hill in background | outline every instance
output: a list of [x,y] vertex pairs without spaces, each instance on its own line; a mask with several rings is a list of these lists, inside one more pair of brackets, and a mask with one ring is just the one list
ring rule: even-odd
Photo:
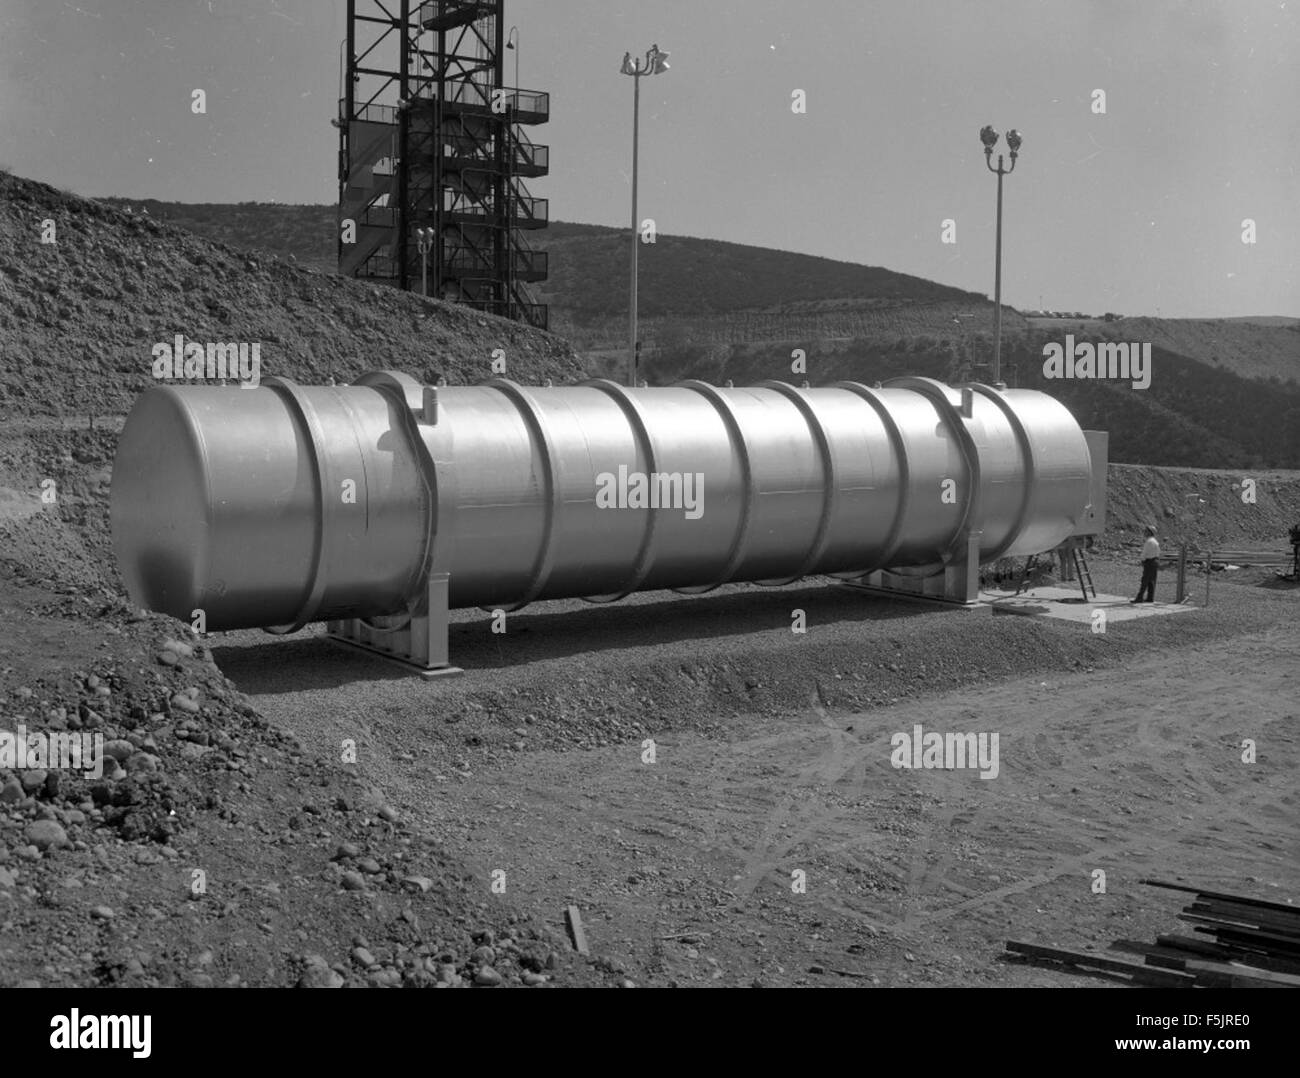
[[1294,380],[1300,375],[1300,320],[1283,318],[1200,319],[1160,319],[1148,317],[1123,318],[1099,327],[1098,335],[1107,339],[1125,341],[1148,341],[1168,353],[1179,355],[1250,378]]
[[[649,327],[663,317],[701,321],[740,312],[777,311],[806,321],[832,312],[928,303],[988,304],[984,296],[890,270],[766,248],[687,237],[660,235],[656,243],[643,245],[638,274],[639,313]],[[536,246],[549,252],[551,279],[534,287],[536,298],[552,306],[552,330],[582,344],[615,342],[626,323],[630,273],[626,230],[557,221],[536,238]],[[336,209],[332,206],[263,203],[195,204],[117,198],[105,202],[240,248],[265,251],[330,274],[336,267]]]
[[[660,234],[654,244],[642,244],[638,275],[639,315],[651,320],[668,315],[689,318],[710,317],[738,311],[818,309],[829,301],[891,306],[908,303],[984,301],[986,297],[887,269],[736,243]],[[626,320],[630,274],[627,230],[555,221],[536,243],[550,252],[551,278],[537,287],[539,298],[555,306],[563,324],[585,329],[603,326],[608,318]]]
[[[691,376],[740,384],[773,377],[819,384],[843,378],[872,382],[904,373],[987,378],[993,331],[993,308],[987,297],[888,270],[750,246],[661,234],[655,244],[642,245],[639,266],[639,335],[644,345],[642,373],[653,385]],[[1004,376],[1013,384],[1044,389],[1065,402],[1084,425],[1111,430],[1112,459],[1131,463],[1216,468],[1300,467],[1300,320],[1280,316],[1231,319],[1027,319],[1012,308],[1003,308]],[[587,373],[623,378],[627,357],[628,242],[626,230],[554,221],[535,243],[550,253],[551,277],[536,294],[552,306],[552,327],[577,347]],[[129,203],[135,210],[238,247],[274,251],[304,266],[333,271],[336,210],[330,206],[176,204],[148,201]],[[1136,391],[1126,383],[1047,381],[1042,376],[1042,346],[1069,333],[1081,340],[1151,343],[1154,372],[1151,388]],[[806,375],[792,375],[789,358],[797,347],[809,356]]]
[[[1109,430],[1111,461],[1213,469],[1294,468],[1300,465],[1300,388],[1294,383],[1246,379],[1213,366],[1153,347],[1151,385],[1143,390],[1132,389],[1130,383],[1101,380],[1051,380],[1043,377],[1040,338],[1003,340],[1003,377],[1011,384],[1046,392],[1064,403],[1084,428]],[[870,384],[906,375],[920,375],[946,380],[972,355],[984,357],[990,348],[978,335],[973,341],[920,334],[893,342],[861,338],[836,342],[808,340],[797,342],[807,355],[807,379],[815,385],[850,379]],[[737,344],[687,353],[684,366],[674,366],[666,355],[650,363],[651,381],[665,383],[689,376],[744,386],[771,378],[799,382],[802,378],[791,373],[790,343]]]

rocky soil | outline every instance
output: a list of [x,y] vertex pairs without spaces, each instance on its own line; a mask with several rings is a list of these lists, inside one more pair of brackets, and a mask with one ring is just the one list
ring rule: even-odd
[[[507,375],[522,383],[563,382],[583,377],[568,342],[520,324],[394,290],[308,270],[269,255],[237,250],[145,216],[0,172],[0,338],[5,346],[0,371],[0,407],[8,414],[85,417],[124,413],[139,392],[152,383],[153,346],[183,335],[187,341],[260,343],[261,377],[279,375],[308,384],[351,380],[366,370],[396,368],[429,382],[472,383],[489,377],[493,351],[503,349]],[[54,243],[41,242],[51,225]]]
[[298,985],[306,987],[603,983],[608,977],[585,963],[577,969],[561,923],[520,916],[445,851],[433,832],[413,827],[349,766],[307,751],[259,715],[214,664],[211,650],[166,619],[139,615],[120,603],[70,587],[64,595],[31,583],[9,562],[0,571],[0,615],[6,628],[0,671],[0,730],[44,735],[89,733],[103,738],[103,774],[41,767],[0,768],[0,985]]

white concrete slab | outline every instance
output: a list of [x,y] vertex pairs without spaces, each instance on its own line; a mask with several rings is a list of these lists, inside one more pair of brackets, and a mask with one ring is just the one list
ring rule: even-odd
[[1107,622],[1111,623],[1179,613],[1200,609],[1190,602],[1179,604],[1161,602],[1132,604],[1129,597],[1101,593],[1085,602],[1080,589],[1055,586],[1042,586],[1029,589],[1017,596],[1008,591],[981,590],[980,602],[987,602],[995,615],[1009,614],[1027,616],[1041,616],[1082,623],[1091,623],[1093,610],[1105,609]]

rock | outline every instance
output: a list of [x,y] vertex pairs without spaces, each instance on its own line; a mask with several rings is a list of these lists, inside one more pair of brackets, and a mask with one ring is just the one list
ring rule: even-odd
[[173,652],[169,650],[163,650],[157,654],[156,661],[162,665],[171,666],[176,666],[179,661],[178,656]]
[[387,805],[383,805],[378,811],[378,816],[383,820],[387,822],[394,823],[398,821],[399,817],[395,809]]
[[114,918],[115,914],[111,907],[104,905],[98,905],[91,909],[91,918],[101,920],[110,920]]
[[120,762],[124,762],[137,751],[136,746],[131,741],[124,739],[115,739],[105,743],[103,751],[106,756],[111,756]]
[[23,790],[29,793],[33,792],[41,787],[46,780],[48,773],[45,769],[33,769],[31,770],[23,770],[20,774],[20,780]]
[[64,828],[55,820],[37,820],[28,825],[25,832],[26,839],[39,850],[43,851],[50,848],[58,848],[68,844],[68,839]]
[[41,857],[41,851],[34,845],[25,845],[20,847],[15,851],[16,855],[20,860],[33,861],[38,861]]
[[58,798],[62,784],[62,773],[56,770],[50,770],[47,775],[43,787],[44,796],[50,800],[54,800]]
[[166,651],[185,658],[192,658],[195,652],[193,646],[184,642],[171,638],[165,641],[163,646]]
[[16,877],[13,871],[4,868],[0,868],[0,888],[12,888],[16,882]]
[[522,979],[524,984],[528,986],[538,986],[547,983],[548,979],[545,975],[529,971],[524,973]]
[[360,855],[360,850],[358,846],[350,842],[342,842],[338,846],[334,855],[333,860],[341,860],[347,858],[355,858]]
[[366,968],[372,967],[377,964],[375,959],[371,952],[364,947],[359,946],[352,950],[351,955],[354,961],[358,964]]
[[22,784],[15,779],[11,778],[5,782],[0,790],[0,803],[7,804],[13,804],[23,799],[24,795]]
[[145,752],[136,752],[126,762],[126,769],[128,773],[147,772],[155,772],[159,770],[160,762],[158,756]]
[[470,958],[471,962],[484,966],[490,966],[495,961],[496,957],[494,949],[488,946],[480,946],[472,952]]
[[342,988],[345,979],[336,971],[330,968],[320,956],[308,956],[305,969],[297,984],[299,988],[327,988],[331,989]]
[[187,986],[194,988],[211,988],[215,986],[214,978],[210,974],[199,972],[192,972],[184,979]]
[[194,714],[200,712],[199,689],[190,687],[174,695],[171,699],[171,705],[179,710]]
[[357,860],[357,866],[364,872],[370,874],[379,874],[382,870],[380,865],[374,858],[367,857]]
[[484,966],[475,974],[474,981],[475,985],[494,987],[500,985],[503,980],[502,976],[490,966]]
[[344,890],[357,891],[364,890],[365,886],[365,881],[363,876],[358,872],[349,870],[343,873],[341,879],[341,884]]
[[422,893],[426,893],[431,889],[433,882],[430,878],[417,875],[403,877],[402,883],[414,889],[418,889]]

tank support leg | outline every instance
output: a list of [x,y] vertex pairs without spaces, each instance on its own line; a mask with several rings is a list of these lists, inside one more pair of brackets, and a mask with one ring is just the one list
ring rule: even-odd
[[942,598],[950,602],[971,603],[978,601],[980,577],[980,555],[982,531],[968,531],[966,535],[965,550],[959,550],[944,571],[944,589]]
[[919,577],[887,570],[875,570],[851,585],[883,593],[972,607],[979,603],[981,531],[968,531],[942,572],[926,577]]
[[449,576],[444,572],[429,575],[425,603],[420,611],[412,615],[407,625],[396,630],[379,630],[357,618],[327,622],[327,634],[332,640],[397,662],[427,678],[461,674],[463,670],[450,664],[448,639],[449,619]]

